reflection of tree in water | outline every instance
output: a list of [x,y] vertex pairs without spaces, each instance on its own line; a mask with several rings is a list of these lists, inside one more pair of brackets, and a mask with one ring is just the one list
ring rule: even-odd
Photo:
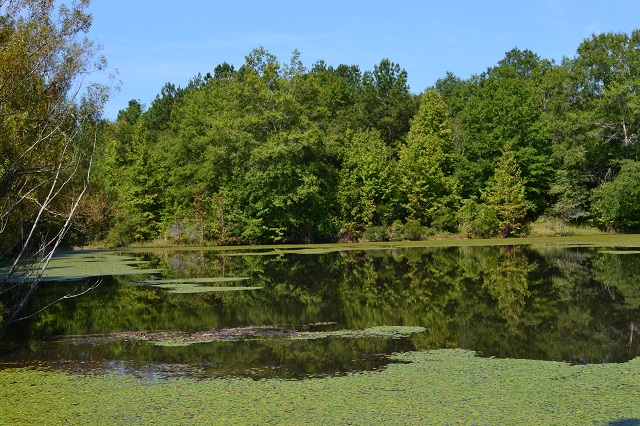
[[457,249],[419,248],[372,252],[347,252],[341,257],[345,264],[344,276],[339,293],[346,323],[348,328],[364,328],[371,325],[415,325],[428,327],[428,333],[411,336],[418,348],[456,347],[457,337],[451,334],[449,325],[455,317],[456,305],[461,295],[458,281],[455,277],[457,268],[456,257]]
[[482,285],[498,302],[498,308],[502,316],[510,328],[515,328],[520,321],[525,307],[525,300],[530,294],[528,287],[529,274],[535,267],[530,264],[522,248],[511,246],[502,246],[495,267],[488,270]]
[[[194,332],[232,327],[275,325],[294,330],[321,323],[326,330],[360,330],[376,326],[418,326],[426,328],[427,332],[413,334],[398,351],[460,347],[502,357],[566,360],[578,362],[623,361],[637,356],[640,352],[638,329],[640,308],[640,255],[601,253],[591,249],[511,247],[396,248],[385,250],[331,252],[317,255],[303,254],[249,255],[210,251],[161,252],[146,258],[156,267],[165,269],[164,278],[203,277],[248,277],[247,284],[261,290],[194,294],[172,294],[158,288],[130,284],[131,278],[106,279],[98,290],[44,312],[16,331],[16,335],[37,337],[64,334],[111,333],[122,331],[155,330]],[[250,352],[242,352],[249,345],[213,344],[203,356],[226,362],[237,357],[239,364],[268,366],[262,361],[249,361],[260,352],[265,359],[276,357],[291,365],[309,359],[316,365],[347,365],[343,353],[355,359],[391,349],[383,341],[352,343],[330,339],[318,353],[283,357],[284,350],[300,354],[304,343],[254,342]],[[139,350],[141,359],[153,359],[158,353],[156,349],[128,344],[110,348],[116,358]],[[193,353],[192,362],[200,359],[192,349],[162,349],[167,362],[177,362],[188,353]],[[50,290],[64,292],[65,283],[51,285]],[[312,352],[323,345],[317,343],[303,348]],[[325,367],[309,367],[312,372]]]
[[620,340],[627,341],[628,347],[637,344],[640,339],[640,252],[634,251],[629,253],[621,252],[605,252],[596,254],[592,263],[592,268],[594,277],[603,284],[612,299],[618,301],[620,305],[633,307],[635,312],[628,320],[628,329],[616,331]]

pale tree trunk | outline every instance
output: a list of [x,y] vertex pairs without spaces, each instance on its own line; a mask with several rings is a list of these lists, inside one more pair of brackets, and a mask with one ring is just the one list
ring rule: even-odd
[[[10,211],[14,210],[18,203],[31,201],[38,206],[36,214],[26,236],[21,243],[21,247],[0,282],[0,296],[6,303],[9,314],[0,325],[0,332],[14,322],[32,315],[20,316],[27,303],[39,286],[53,256],[71,227],[71,221],[89,185],[92,162],[96,146],[96,135],[87,159],[81,158],[72,158],[70,162],[65,161],[66,151],[62,155],[53,175],[47,183],[48,189],[45,197],[39,200],[29,196],[33,191],[27,190],[27,195],[19,196],[7,212],[0,212],[0,216],[4,219]],[[50,209],[53,202],[71,182],[75,174],[84,172],[82,187],[77,195],[70,200],[68,208],[65,212],[55,212]],[[65,222],[52,238],[45,234],[36,251],[31,249],[35,246],[34,240],[39,234],[38,229],[41,224],[43,215],[48,213],[58,217]],[[61,297],[46,307],[56,302],[83,294],[88,290],[79,292],[73,291]],[[65,143],[65,151],[70,148],[72,138]],[[63,178],[62,172],[72,170],[71,174]],[[90,289],[98,285],[94,284]]]
[[[64,9],[59,2],[34,0],[0,0],[0,30],[3,36],[0,40],[0,257],[12,259],[7,268],[0,271],[0,332],[12,323],[33,314],[24,314],[24,308],[39,286],[55,252],[63,242],[72,225],[72,219],[88,188],[102,108],[115,87],[85,82],[87,75],[105,69],[106,61],[97,54],[98,49],[85,36],[92,19],[86,11],[89,1],[76,2]],[[59,299],[77,296],[73,291]]]

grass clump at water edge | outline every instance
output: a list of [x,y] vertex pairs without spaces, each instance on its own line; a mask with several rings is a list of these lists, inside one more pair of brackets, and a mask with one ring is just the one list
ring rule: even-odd
[[395,357],[408,363],[391,364],[385,371],[359,373],[347,376],[297,381],[236,379],[151,381],[116,375],[79,376],[61,372],[26,369],[7,369],[0,374],[0,413],[5,424],[116,423],[139,422],[143,424],[482,424],[605,424],[625,420],[632,425],[640,419],[640,358],[621,364],[571,366],[564,363],[524,360],[478,358],[471,352],[460,350],[439,350],[427,352],[410,352]]

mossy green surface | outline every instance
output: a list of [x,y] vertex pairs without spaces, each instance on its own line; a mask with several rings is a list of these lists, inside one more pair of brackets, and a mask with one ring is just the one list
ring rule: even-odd
[[153,285],[153,287],[161,288],[169,291],[169,293],[182,294],[190,294],[205,293],[218,292],[241,291],[257,290],[263,287],[239,286],[216,287],[208,286],[202,286],[197,284],[181,283],[169,283],[167,284],[161,284]]
[[[409,326],[378,326],[360,330],[314,331],[308,331],[300,332],[296,330],[282,328],[275,326],[249,326],[245,327],[229,328],[217,330],[211,330],[192,333],[160,331],[149,331],[119,332],[101,336],[95,335],[89,336],[88,339],[97,342],[101,340],[128,340],[149,341],[161,346],[188,346],[192,344],[204,343],[223,340],[228,341],[235,341],[249,339],[258,339],[271,338],[305,340],[332,338],[355,338],[378,337],[397,339],[409,336],[413,334],[427,331],[424,327]],[[74,342],[79,343],[84,340],[81,336],[73,337]]]
[[232,282],[248,280],[250,277],[196,277],[192,278],[186,278],[164,279],[156,279],[144,280],[138,282],[141,284],[161,285],[166,284],[200,284],[217,283]]
[[424,327],[412,326],[377,326],[361,330],[348,330],[326,331],[305,332],[297,333],[295,338],[300,339],[318,339],[331,337],[344,338],[379,337],[383,337],[395,339],[409,336],[414,333],[418,333],[427,331]]
[[45,424],[293,424],[541,424],[545,425],[636,424],[640,418],[640,358],[621,364],[571,366],[563,363],[525,360],[478,358],[471,352],[460,350],[439,350],[427,352],[413,352],[395,356],[406,363],[392,364],[384,371],[359,373],[347,376],[296,381],[236,379],[150,381],[115,375],[97,376],[79,376],[63,372],[28,369],[7,369],[0,372],[0,424],[14,425]]
[[[86,251],[62,251],[54,255],[43,275],[42,281],[55,281],[76,280],[93,277],[120,275],[134,275],[153,274],[160,273],[160,270],[145,268],[145,263],[130,256],[120,255],[112,251],[92,250]],[[0,267],[0,276],[4,272]],[[18,275],[15,280],[21,280]]]
[[306,245],[302,244],[264,245],[256,246],[227,246],[191,247],[177,246],[152,248],[144,247],[136,247],[120,250],[120,252],[143,253],[154,253],[182,251],[219,251],[231,255],[276,255],[296,253],[313,255],[341,251],[364,250],[385,250],[398,248],[419,247],[466,247],[515,245],[548,246],[609,247],[640,247],[640,234],[599,234],[593,235],[510,238],[473,239],[446,238],[442,239],[415,241],[336,243]]
[[210,286],[206,284],[215,283],[223,283],[243,281],[250,279],[247,277],[209,277],[199,278],[194,278],[164,279],[142,280],[135,284],[149,285],[167,290],[171,293],[184,294],[190,294],[218,292],[257,290],[263,288],[259,286]]

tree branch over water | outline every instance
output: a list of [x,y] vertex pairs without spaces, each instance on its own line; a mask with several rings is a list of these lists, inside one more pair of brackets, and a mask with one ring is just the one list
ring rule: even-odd
[[[0,146],[0,258],[11,260],[0,276],[0,332],[18,319],[30,298],[37,289],[53,255],[64,241],[72,224],[72,220],[89,185],[92,165],[97,145],[103,107],[114,86],[87,82],[87,75],[106,69],[106,62],[99,50],[85,35],[91,24],[91,15],[86,12],[89,2],[84,0],[56,7],[53,1],[7,0],[0,3]],[[63,298],[73,297],[82,293],[72,292]]]

